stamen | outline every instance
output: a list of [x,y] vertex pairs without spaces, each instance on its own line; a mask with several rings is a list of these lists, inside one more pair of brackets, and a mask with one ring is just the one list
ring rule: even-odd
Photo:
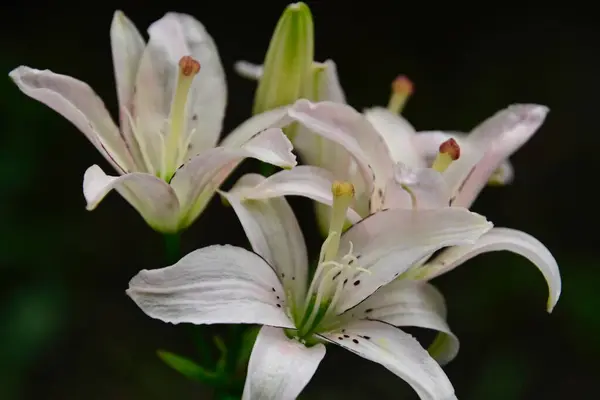
[[167,165],[167,170],[161,171],[164,179],[168,180],[170,174],[174,172],[178,167],[177,163],[180,158],[179,151],[181,141],[188,139],[184,136],[186,109],[188,94],[194,78],[200,70],[200,63],[189,56],[183,56],[179,62],[179,72],[177,84],[171,106],[170,119],[170,132],[166,143],[165,152],[168,158]]
[[450,165],[455,160],[459,159],[460,155],[460,148],[457,142],[452,137],[441,144],[439,148],[439,152],[431,168],[441,173],[445,171]]
[[405,75],[399,75],[392,83],[392,93],[389,100],[388,107],[389,110],[394,113],[399,114],[401,113],[407,101],[413,92],[414,88],[412,83]]
[[336,181],[332,185],[333,202],[330,223],[329,234],[330,240],[325,242],[322,248],[322,261],[326,261],[334,259],[337,255],[340,238],[346,219],[347,210],[354,197],[354,186],[348,182],[343,182]]
[[406,191],[409,195],[411,199],[412,209],[417,209],[418,207],[417,197],[416,196],[414,192],[406,185],[405,184],[401,184],[402,189]]

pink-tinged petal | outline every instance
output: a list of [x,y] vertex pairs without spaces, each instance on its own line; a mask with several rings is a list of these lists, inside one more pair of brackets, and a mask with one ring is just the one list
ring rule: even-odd
[[417,135],[413,126],[403,117],[384,108],[379,107],[375,107],[364,111],[365,118],[371,123],[384,140],[395,163],[400,162],[411,167],[423,167],[430,166],[430,164],[425,164],[424,160],[417,148],[414,142]]
[[145,173],[130,173],[117,177],[106,175],[99,166],[93,165],[84,173],[83,190],[87,203],[87,210],[93,210],[110,191],[114,189],[130,203],[141,215],[148,224],[156,230],[162,232],[177,232],[180,207],[174,191],[166,182],[152,175]]
[[294,325],[285,313],[285,296],[283,289],[273,270],[261,257],[240,247],[214,245],[194,251],[185,256],[174,265],[164,268],[152,270],[143,270],[131,279],[127,293],[138,306],[150,317],[174,324],[183,323],[202,324],[239,323],[262,324],[290,328]]
[[369,182],[365,188],[371,196],[371,209],[375,210],[380,208],[383,195],[383,190],[387,181],[393,175],[393,163],[384,141],[374,128],[362,115],[349,106],[330,102],[312,103],[306,100],[299,100],[288,110],[288,115],[311,131],[344,147],[354,158],[365,182]]
[[110,29],[111,45],[113,62],[119,105],[120,124],[124,137],[131,152],[140,171],[145,170],[144,160],[139,148],[139,145],[132,130],[130,116],[136,115],[133,105],[133,98],[135,82],[141,59],[145,46],[145,41],[135,26],[125,15],[122,11],[115,11]]
[[259,333],[253,348],[249,363],[247,375],[242,400],[295,400],[315,373],[326,352],[324,344],[318,344],[309,348],[295,340],[288,338],[281,329],[264,326]]
[[347,254],[352,248],[354,255],[359,259],[354,263],[363,269],[356,272],[352,278],[344,286],[344,291],[337,306],[339,313],[347,310],[366,298],[382,286],[390,282],[413,266],[419,261],[443,247],[473,243],[491,228],[491,224],[482,216],[457,207],[449,207],[442,209],[418,210],[391,209],[378,212],[366,218],[346,231],[341,237],[339,255]]
[[438,172],[430,168],[411,168],[404,164],[398,163],[395,168],[395,174],[386,187],[383,208],[428,209],[443,208],[448,206],[450,201],[451,195],[450,191],[442,175]]
[[549,293],[547,308],[550,313],[561,295],[561,280],[559,268],[555,259],[550,252],[539,240],[524,232],[507,228],[494,228],[470,245],[452,247],[445,250],[432,260],[421,267],[417,276],[422,279],[429,280],[453,269],[479,254],[495,251],[510,251],[525,257],[537,267],[543,275],[548,285]]
[[39,70],[21,66],[11,71],[9,75],[23,93],[37,100],[51,108],[73,123],[97,148],[118,172],[122,173],[134,170],[133,160],[118,130],[101,100],[88,85],[83,82],[68,76],[57,74],[48,70]]
[[176,192],[181,204],[182,212],[181,227],[188,227],[204,209],[216,191],[222,183],[244,158],[250,157],[285,168],[293,167],[296,163],[295,157],[292,152],[292,145],[280,129],[272,128],[259,133],[239,148],[231,147],[219,147],[211,149],[191,159],[176,172],[171,181],[172,186]]
[[390,325],[377,321],[360,320],[351,323],[336,331],[320,335],[326,340],[336,344],[364,358],[379,364],[407,382],[423,400],[456,400],[452,385],[440,366],[421,346],[412,336]]
[[529,139],[538,129],[544,121],[549,110],[545,106],[530,104],[517,104],[500,111],[475,128],[468,137],[469,145],[476,150],[464,155],[450,165],[444,174],[449,185],[457,196],[453,204],[466,207],[470,206],[480,191],[484,187],[495,170]]

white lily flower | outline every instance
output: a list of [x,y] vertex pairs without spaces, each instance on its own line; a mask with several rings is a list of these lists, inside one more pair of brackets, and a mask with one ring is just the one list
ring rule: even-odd
[[[354,209],[364,217],[381,209],[443,209],[450,205],[462,209],[453,198],[462,199],[475,196],[507,153],[515,149],[539,127],[547,111],[546,107],[531,105],[515,105],[501,111],[477,127],[472,134],[472,144],[465,152],[452,137],[438,144],[437,155],[429,168],[424,162],[416,166],[409,166],[394,159],[388,147],[384,145],[376,127],[381,131],[386,124],[391,124],[390,119],[382,119],[368,123],[366,118],[349,106],[330,102],[312,103],[300,100],[288,112],[291,117],[315,133],[334,138],[352,155],[357,167],[356,179],[362,179],[364,194],[356,199],[365,203],[354,205]],[[402,278],[427,281],[451,270],[471,258],[484,252],[507,250],[526,257],[540,270],[546,280],[549,292],[547,309],[550,313],[557,302],[561,292],[561,278],[556,260],[545,246],[538,240],[523,232],[506,228],[493,228],[472,245],[448,247],[434,257],[432,252],[416,262]],[[448,336],[439,338],[438,345],[442,347],[450,346]],[[405,140],[406,148],[411,144],[412,140]],[[476,150],[488,147],[485,153]]]
[[149,40],[147,44],[132,22],[121,12],[116,11],[110,30],[120,115],[120,130],[113,122],[103,103],[88,85],[76,79],[46,70],[38,70],[23,66],[11,71],[10,76],[23,92],[60,113],[84,133],[121,176],[107,176],[98,165],[91,166],[84,175],[83,189],[88,209],[93,209],[114,188],[140,213],[150,226],[161,232],[176,232],[189,226],[201,213],[216,190],[234,168],[247,156],[283,167],[293,167],[296,163],[291,144],[279,129],[267,129],[274,121],[259,115],[247,121],[231,133],[230,145],[215,147],[220,135],[226,103],[226,80],[215,43],[202,24],[189,15],[169,13],[149,26]]
[[417,325],[448,332],[439,295],[427,283],[406,281],[403,288],[389,292],[384,287],[424,256],[442,247],[474,242],[492,226],[481,216],[460,208],[415,211],[402,209],[381,211],[355,225],[340,235],[354,189],[347,183],[333,184],[333,210],[329,236],[322,246],[319,262],[313,278],[309,280],[307,253],[300,227],[285,197],[247,200],[254,186],[263,194],[265,178],[258,175],[245,175],[229,193],[223,193],[238,215],[255,253],[234,246],[212,246],[190,253],[173,266],[156,270],[143,270],[131,280],[127,293],[147,315],[167,322],[203,324],[226,323],[249,323],[265,325],[259,333],[251,355],[243,399],[295,399],[312,377],[325,353],[324,343],[334,343],[385,367],[409,383],[422,399],[455,399],[454,390],[438,363],[409,335],[393,325]]

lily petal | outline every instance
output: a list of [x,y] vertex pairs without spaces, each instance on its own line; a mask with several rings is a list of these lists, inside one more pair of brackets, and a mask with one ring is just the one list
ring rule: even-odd
[[135,161],[138,171],[146,171],[145,163],[130,123],[129,115],[135,115],[135,111],[133,107],[133,98],[136,78],[141,58],[145,48],[145,41],[135,26],[125,15],[122,11],[115,11],[112,21],[110,31],[112,54],[117,91],[119,105],[120,127],[128,147]]
[[[303,159],[306,164],[313,165],[326,169],[333,173],[336,179],[349,180],[349,171],[352,160],[352,156],[347,149],[335,141],[312,132],[308,125],[298,124],[294,139],[294,147]],[[313,92],[309,94],[311,99],[315,101],[328,101],[342,104],[346,103],[345,96],[338,79],[336,65],[332,60],[328,60],[324,63],[313,63],[312,74],[312,82]]]
[[179,213],[180,209],[178,200],[172,188],[164,181],[153,175],[145,173],[130,173],[117,177],[106,175],[98,165],[93,165],[87,169],[84,175],[83,188],[88,210],[93,210],[110,191],[115,189],[138,211],[149,225],[159,232],[177,232]]
[[473,243],[493,226],[482,216],[457,207],[448,207],[442,209],[420,210],[389,209],[374,214],[353,226],[341,237],[339,254],[347,254],[351,248],[358,259],[356,264],[366,270],[357,272],[344,288],[337,310],[344,311],[354,306],[374,292],[380,287],[390,282],[425,257],[444,247]]
[[453,192],[458,194],[455,204],[461,206],[467,206],[471,204],[475,197],[488,181],[491,175],[506,159],[526,142],[534,134],[544,121],[549,109],[544,106],[532,104],[514,104],[500,111],[486,120],[474,129],[468,137],[469,142],[477,151],[470,152],[451,164],[444,173],[446,179]]
[[237,127],[224,138],[220,145],[224,147],[239,147],[254,137],[258,133],[269,128],[283,128],[291,122],[287,116],[287,110],[288,106],[284,106],[279,108],[267,111],[253,116],[245,121]]
[[143,136],[153,165],[161,165],[162,137],[168,128],[168,120],[171,109],[171,104],[176,88],[179,68],[178,64],[182,56],[191,56],[201,64],[201,70],[194,79],[187,98],[186,130],[191,136],[188,156],[193,156],[205,149],[213,147],[219,137],[226,104],[226,85],[224,71],[214,42],[202,24],[189,15],[169,12],[148,27],[150,38],[142,57],[136,81],[135,104],[136,115],[135,119],[138,129]]
[[260,330],[251,354],[242,400],[294,400],[300,393],[313,376],[326,352],[325,346],[319,343],[309,348],[295,340],[288,338],[281,329],[265,326]]
[[188,96],[187,126],[192,135],[188,155],[193,156],[207,149],[214,147],[219,139],[227,101],[227,90],[225,74],[215,42],[203,25],[192,16],[184,14],[171,12],[166,14],[162,19],[149,26],[150,37],[163,36],[164,44],[171,46],[175,43],[183,44],[179,54],[174,53],[176,63],[182,56],[189,55],[200,62],[201,70],[194,80]]
[[[413,337],[390,325],[377,321],[359,320],[346,325],[343,332],[333,332],[322,335],[325,340],[336,344],[364,358],[380,364],[407,382],[415,391],[421,399],[432,400],[447,400],[456,399],[452,385],[438,363],[429,355]],[[350,338],[344,338],[344,333]]]
[[380,207],[383,195],[383,190],[387,181],[393,175],[393,163],[385,143],[382,138],[368,121],[359,113],[349,106],[330,102],[313,103],[300,99],[288,111],[289,116],[302,124],[311,131],[339,144],[351,153],[358,165],[362,176],[368,184],[368,193],[373,193],[371,208],[376,210]]
[[234,209],[242,225],[253,250],[274,267],[287,292],[291,292],[294,297],[295,304],[303,303],[306,290],[308,268],[308,259],[306,247],[302,232],[293,211],[284,197],[275,197],[257,200],[246,200],[242,197],[244,192],[266,181],[263,176],[256,174],[245,174],[236,184],[230,192],[221,192]]
[[532,236],[524,232],[507,228],[493,228],[473,244],[464,246],[451,247],[441,253],[431,261],[424,265],[418,275],[421,279],[429,280],[449,271],[475,256],[486,252],[507,250],[523,256],[535,264],[546,280],[549,288],[549,296],[546,309],[551,312],[559,299],[561,292],[561,281],[559,269],[556,261],[550,252],[542,243]]
[[264,67],[260,64],[254,64],[243,60],[239,60],[234,65],[234,69],[237,74],[245,78],[252,80],[259,80],[262,76],[264,72]]
[[191,252],[173,265],[165,268],[141,271],[131,279],[127,293],[142,310],[151,317],[170,323],[214,324],[219,323],[239,323],[262,324],[290,328],[294,326],[284,312],[285,307],[277,297],[284,299],[284,291],[272,268],[259,256],[242,248],[231,246],[214,245]]
[[395,174],[386,187],[383,205],[384,208],[402,208],[409,209],[413,208],[420,209],[443,208],[448,206],[450,201],[451,195],[450,191],[442,175],[438,172],[430,168],[411,168],[404,164],[398,163],[395,168]]
[[442,365],[446,364],[457,356],[459,349],[459,340],[451,331],[446,321],[446,308],[443,296],[433,285],[407,279],[400,279],[383,286],[364,301],[344,314],[349,318],[378,320],[398,327],[409,326],[431,329],[440,332],[429,349],[429,353]]
[[411,167],[425,167],[431,164],[426,165],[414,142],[415,138],[421,135],[416,135],[416,130],[405,118],[386,109],[381,107],[374,107],[363,111],[365,117],[383,138],[395,163],[401,162]]
[[39,70],[21,66],[11,71],[9,75],[22,92],[46,105],[60,114],[76,126],[92,143],[119,173],[123,173],[133,170],[133,161],[118,130],[101,100],[86,83],[65,75],[60,75],[48,70]]
[[218,188],[222,183],[244,158],[250,157],[282,167],[291,167],[296,164],[295,157],[292,152],[292,145],[280,129],[272,128],[261,132],[257,134],[240,148],[224,147],[213,148],[194,157],[185,164],[176,172],[171,181],[171,185],[174,189],[181,203],[182,213],[181,228],[189,226],[204,209]]
[[[333,175],[328,171],[322,168],[311,166],[304,165],[297,166],[290,170],[283,170],[276,173],[261,181],[254,186],[250,185],[240,189],[238,195],[249,200],[262,200],[291,195],[302,196],[328,206],[333,205],[333,196],[331,190],[332,185],[334,181]],[[358,222],[361,218],[357,212],[350,208],[348,210],[348,219],[353,223]]]

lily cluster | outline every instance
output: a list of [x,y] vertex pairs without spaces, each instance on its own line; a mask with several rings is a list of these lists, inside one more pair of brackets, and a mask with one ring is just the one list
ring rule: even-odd
[[[543,244],[527,233],[496,226],[469,208],[485,185],[510,183],[514,173],[508,158],[530,138],[543,123],[549,108],[534,104],[513,104],[498,112],[468,132],[418,131],[400,114],[413,89],[411,81],[402,76],[394,80],[388,106],[358,111],[347,104],[334,61],[314,62],[313,26],[310,11],[302,2],[288,6],[277,26],[262,66],[240,61],[235,66],[239,73],[259,82],[252,116],[219,142],[227,95],[225,74],[215,43],[202,24],[187,14],[169,13],[149,26],[147,42],[123,12],[116,12],[110,30],[119,108],[118,127],[99,98],[87,84],[68,76],[22,66],[9,73],[22,92],[59,112],[87,136],[118,174],[110,177],[97,165],[90,166],[83,176],[83,190],[88,209],[94,209],[113,188],[127,200],[153,229],[169,234],[184,230],[197,219],[215,194],[221,196],[237,215],[253,250],[227,245],[215,245],[196,250],[166,268],[140,271],[130,282],[127,294],[149,316],[169,323],[263,325],[251,352],[243,399],[293,399],[304,389],[324,356],[327,344],[334,344],[382,365],[407,382],[422,399],[454,399],[455,391],[441,367],[458,355],[459,341],[448,326],[443,296],[429,281],[483,252],[508,250],[528,258],[542,273],[549,286],[548,311],[552,310],[561,293],[561,282],[557,262]],[[302,196],[313,200],[324,239],[314,273],[310,269],[303,232],[285,196]],[[268,176],[245,174],[226,192],[219,188],[235,168],[249,156],[284,169]],[[440,332],[428,350],[400,328],[411,326]],[[298,166],[294,149],[304,164]]]

